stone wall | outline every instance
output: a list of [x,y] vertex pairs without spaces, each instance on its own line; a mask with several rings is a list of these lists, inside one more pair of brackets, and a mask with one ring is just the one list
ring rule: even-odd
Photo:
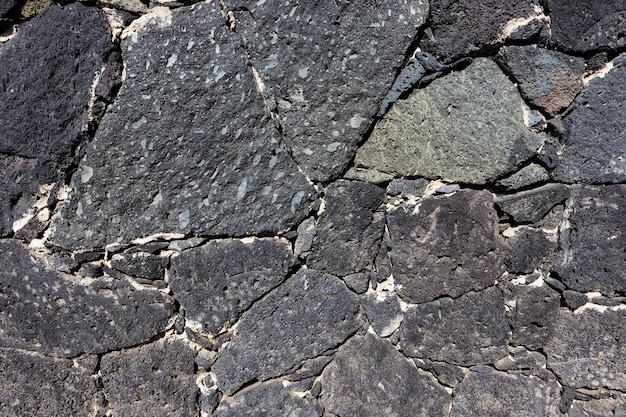
[[224,0],[211,2],[116,0],[52,4],[47,0],[4,0],[0,6],[0,165],[0,416],[569,416],[626,416],[626,5],[620,0],[531,0],[507,1],[382,0],[372,1]]

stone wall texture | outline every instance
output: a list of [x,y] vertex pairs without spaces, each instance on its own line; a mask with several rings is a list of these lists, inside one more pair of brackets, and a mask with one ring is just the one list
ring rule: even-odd
[[626,417],[626,3],[622,0],[318,0],[91,0],[85,1],[3,0],[0,8],[0,417],[45,416],[126,416],[471,417]]

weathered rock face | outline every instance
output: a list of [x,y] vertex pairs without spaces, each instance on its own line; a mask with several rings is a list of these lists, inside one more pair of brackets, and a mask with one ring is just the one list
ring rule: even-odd
[[[200,4],[192,10],[160,10],[144,21],[144,25],[122,42],[127,78],[113,107],[103,120],[72,182],[73,195],[56,219],[52,242],[70,249],[96,247],[158,233],[181,233],[242,235],[278,231],[304,218],[312,189],[286,151],[257,90],[243,50],[237,37],[225,25],[218,3]],[[187,29],[184,36],[178,35],[181,24]]]
[[213,367],[220,389],[230,395],[246,383],[254,379],[262,381],[281,375],[295,368],[303,361],[321,354],[345,341],[347,337],[356,331],[360,324],[357,319],[358,303],[354,294],[350,292],[338,278],[318,271],[310,270],[302,270],[255,304],[243,314],[233,340],[221,349],[219,357]]
[[237,32],[242,34],[253,64],[265,86],[265,94],[275,103],[287,143],[297,163],[312,180],[327,181],[340,175],[353,157],[356,147],[369,127],[400,66],[417,30],[425,21],[429,10],[427,1],[389,1],[358,3],[327,1],[316,2],[273,0],[261,2],[245,0],[226,0],[227,8],[234,11]]
[[353,338],[339,349],[333,361],[327,366],[322,374],[322,382],[321,401],[326,411],[339,416],[378,416],[382,415],[405,416],[423,415],[434,416],[446,416],[452,398],[442,387],[437,384],[432,376],[418,370],[408,359],[404,357],[387,341],[383,341],[371,334]]
[[562,184],[546,184],[546,185],[530,190],[500,197],[496,199],[496,205],[516,223],[534,223],[540,220],[555,206],[564,202],[569,196],[570,191],[568,187]]
[[0,242],[0,252],[5,262],[0,274],[0,323],[2,327],[0,334],[0,346],[30,350],[62,357],[72,357],[82,353],[100,353],[142,343],[165,330],[174,309],[173,299],[155,290],[137,290],[128,282],[104,278],[98,279],[88,284],[82,283],[70,276],[64,276],[52,270],[42,261],[32,257],[29,251],[16,241],[5,240]]
[[455,297],[472,290],[479,290],[493,284],[500,273],[500,245],[496,232],[497,217],[493,205],[493,196],[488,192],[479,192],[464,190],[451,195],[426,198],[416,203],[407,203],[392,209],[387,213],[392,266],[398,294],[406,301],[416,303],[423,303],[444,295]]
[[278,239],[266,238],[262,239],[243,240],[231,239],[210,241],[207,245],[182,252],[180,256],[173,258],[170,273],[170,286],[185,309],[187,318],[201,325],[201,330],[210,333],[216,333],[226,324],[230,324],[255,301],[284,281],[296,261],[288,242]]
[[620,56],[613,61],[613,67],[605,76],[592,79],[583,92],[575,101],[575,107],[564,119],[565,132],[563,140],[564,148],[555,172],[556,179],[566,182],[612,183],[624,181],[626,177],[626,154],[623,148],[623,143],[626,137],[624,103],[626,99],[626,87],[623,82],[626,72],[626,56]]
[[403,176],[421,176],[429,178],[442,178],[450,181],[483,184],[514,170],[519,164],[533,156],[543,141],[543,136],[530,131],[523,125],[525,106],[515,87],[491,60],[480,57],[464,70],[436,80],[426,87],[416,91],[407,99],[397,101],[387,115],[376,126],[370,138],[358,151],[355,162],[359,166]]
[[542,260],[551,254],[556,248],[556,241],[550,239],[541,229],[523,226],[516,229],[514,235],[506,239],[505,246],[507,248],[504,257],[504,264],[508,272],[512,273],[525,274],[532,273]]

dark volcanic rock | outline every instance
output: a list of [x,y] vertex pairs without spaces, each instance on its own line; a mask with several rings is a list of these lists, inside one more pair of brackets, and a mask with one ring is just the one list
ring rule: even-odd
[[513,190],[529,186],[541,182],[549,181],[550,177],[546,169],[542,165],[531,163],[513,174],[496,182],[496,185],[505,187],[509,190]]
[[310,268],[322,270],[335,275],[342,276],[371,269],[383,232],[385,217],[383,210],[377,210],[382,203],[385,193],[384,189],[371,184],[358,181],[352,182],[340,180],[329,186],[324,199],[325,209],[317,222],[317,231],[307,263]]
[[520,223],[533,223],[540,220],[555,206],[564,202],[569,196],[570,191],[568,187],[562,184],[546,184],[546,185],[530,190],[510,195],[501,196],[495,199],[497,205],[500,209],[511,217],[513,221]]
[[112,267],[117,270],[133,277],[142,278],[152,280],[158,280],[163,279],[164,269],[164,263],[166,259],[158,256],[143,252],[137,252],[118,255],[114,255],[110,262]]
[[442,295],[458,296],[468,291],[482,289],[493,284],[500,274],[500,261],[499,242],[496,232],[497,217],[493,204],[493,197],[489,192],[464,190],[451,195],[425,198],[415,203],[407,202],[387,213],[391,249],[390,253],[397,293],[407,302],[418,303],[430,301]]
[[626,76],[626,55],[612,61],[614,66],[605,76],[592,79],[583,92],[575,101],[575,108],[563,120],[565,127],[563,142],[565,147],[560,158],[560,163],[555,170],[556,179],[566,182],[583,182],[604,183],[621,182],[626,180],[626,152],[623,145],[626,140],[626,84],[623,80]]
[[52,241],[60,246],[71,249],[96,247],[158,233],[187,233],[238,236],[281,230],[302,220],[306,215],[313,190],[286,151],[258,92],[238,36],[226,27],[218,2],[173,10],[160,8],[141,20],[145,24],[121,42],[127,77],[114,104],[104,118],[72,182],[75,192],[56,218]]
[[568,412],[568,417],[610,417],[626,415],[626,395],[622,394],[618,394],[613,398],[607,398],[595,400],[584,401],[574,400],[571,407]]
[[588,308],[576,314],[564,308],[560,308],[551,338],[544,348],[547,358],[548,367],[568,386],[575,388],[595,388],[604,387],[623,391],[626,387],[626,345],[621,341],[626,340],[626,311],[623,307],[598,307],[601,311],[592,308]]
[[339,349],[335,358],[326,368],[322,374],[322,388],[320,399],[326,410],[339,416],[395,416],[399,417],[418,416],[446,417],[451,398],[444,388],[438,385],[432,376],[416,369],[415,365],[403,356],[388,342],[368,333],[364,336],[356,336]]
[[22,3],[23,0],[3,0],[0,4],[0,18],[2,18],[12,9],[21,3]]
[[286,277],[297,261],[291,251],[289,242],[283,240],[272,238],[238,240],[232,239],[212,241],[201,247],[188,250],[173,258],[169,281],[170,287],[181,304],[185,309],[187,318],[202,326],[202,330],[209,333],[216,333],[226,324],[230,324],[256,300],[281,283]]
[[559,46],[567,50],[586,51],[597,49],[617,48],[626,45],[626,4],[618,0],[581,0],[574,2],[567,0],[547,0],[550,11],[552,35],[552,39]]
[[259,2],[255,0],[226,0],[227,7],[234,11],[237,32],[243,34],[252,62],[265,86],[265,94],[276,104],[286,141],[295,159],[306,174],[313,180],[327,181],[340,175],[354,156],[357,144],[369,128],[403,61],[405,53],[428,14],[428,2],[400,2],[389,0],[360,3],[327,0],[318,2],[273,0]]
[[521,374],[494,371],[486,373],[471,372],[455,390],[455,397],[449,417],[463,417],[470,416],[493,417],[511,416],[522,417],[557,417],[561,415],[558,410],[559,394],[560,388],[556,381],[545,381],[535,376],[525,376]]
[[362,295],[359,299],[366,316],[374,331],[381,337],[388,337],[398,328],[403,318],[403,314],[399,300],[395,292],[391,291],[380,291],[374,292],[373,291]]
[[541,229],[523,226],[515,229],[515,234],[507,238],[505,242],[506,251],[504,255],[504,263],[508,272],[512,273],[525,274],[532,273],[541,261],[553,252],[556,247],[556,241],[551,241]]
[[536,14],[532,6],[538,2],[527,0],[503,1],[495,0],[484,1],[462,0],[458,1],[440,0],[430,0],[431,12],[430,16],[431,20],[432,37],[423,37],[421,44],[422,49],[432,53],[448,62],[463,55],[480,53],[489,49],[500,42],[505,28],[508,22],[514,19],[527,18]]
[[68,416],[85,417],[93,415],[97,391],[96,380],[91,377],[88,370],[76,366],[69,360],[47,358],[33,354],[10,349],[0,349],[0,377],[2,381],[0,385],[0,414],[4,416],[36,417],[45,416]]
[[4,263],[0,276],[0,322],[2,329],[0,336],[0,345],[35,351],[62,357],[72,357],[84,352],[99,353],[143,343],[166,329],[174,308],[173,300],[157,291],[137,290],[127,281],[108,279],[96,279],[89,283],[80,282],[72,277],[59,274],[48,268],[42,261],[35,258],[19,243],[10,240],[0,241],[0,253]]
[[498,55],[498,60],[518,84],[522,94],[530,103],[545,110],[548,114],[553,115],[570,105],[576,96],[583,88],[582,75],[584,68],[584,59],[575,57],[558,52],[532,46],[509,46],[501,49]]
[[504,300],[499,290],[493,287],[479,292],[472,292],[455,299],[444,297],[432,302],[408,307],[400,331],[400,345],[403,352],[410,357],[424,358],[467,366],[492,363],[506,355],[509,326],[505,317]]
[[597,291],[607,294],[626,291],[626,215],[626,185],[610,185],[608,186],[584,186],[572,189],[572,209],[569,220],[569,227],[561,228],[559,259],[553,265],[563,282],[571,289],[582,292]]
[[239,322],[233,340],[220,350],[218,359],[212,368],[217,378],[217,384],[223,392],[230,395],[236,391],[244,384],[255,379],[263,381],[283,374],[305,360],[319,355],[343,342],[361,325],[356,316],[359,308],[356,296],[347,289],[340,279],[318,271],[303,269],[246,311]]
[[194,360],[196,353],[184,340],[173,338],[159,340],[147,345],[119,352],[113,352],[103,356],[99,372],[104,386],[104,392],[113,415],[123,417],[131,417],[143,415],[155,415],[167,417],[189,417],[196,416],[196,398],[198,394],[198,387],[195,382],[194,367]]

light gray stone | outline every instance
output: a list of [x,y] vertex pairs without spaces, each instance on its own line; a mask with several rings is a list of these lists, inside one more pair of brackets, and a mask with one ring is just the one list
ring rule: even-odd
[[531,163],[510,176],[496,182],[496,185],[504,187],[509,190],[513,190],[529,186],[534,184],[548,181],[550,177],[546,169],[539,164]]
[[382,337],[388,337],[399,327],[404,315],[402,311],[398,297],[394,291],[372,291],[360,296],[359,299],[368,320],[376,334]]
[[303,256],[308,255],[308,253],[311,249],[314,238],[316,234],[316,221],[314,217],[310,217],[305,220],[298,226],[297,231],[298,235],[294,245],[294,251],[295,255],[299,256]]
[[560,184],[547,184],[534,189],[520,192],[515,194],[500,196],[495,199],[496,203],[503,212],[509,215],[514,222],[521,223],[532,223],[537,222],[543,218],[553,207],[564,202],[569,196],[569,189],[566,185]]

